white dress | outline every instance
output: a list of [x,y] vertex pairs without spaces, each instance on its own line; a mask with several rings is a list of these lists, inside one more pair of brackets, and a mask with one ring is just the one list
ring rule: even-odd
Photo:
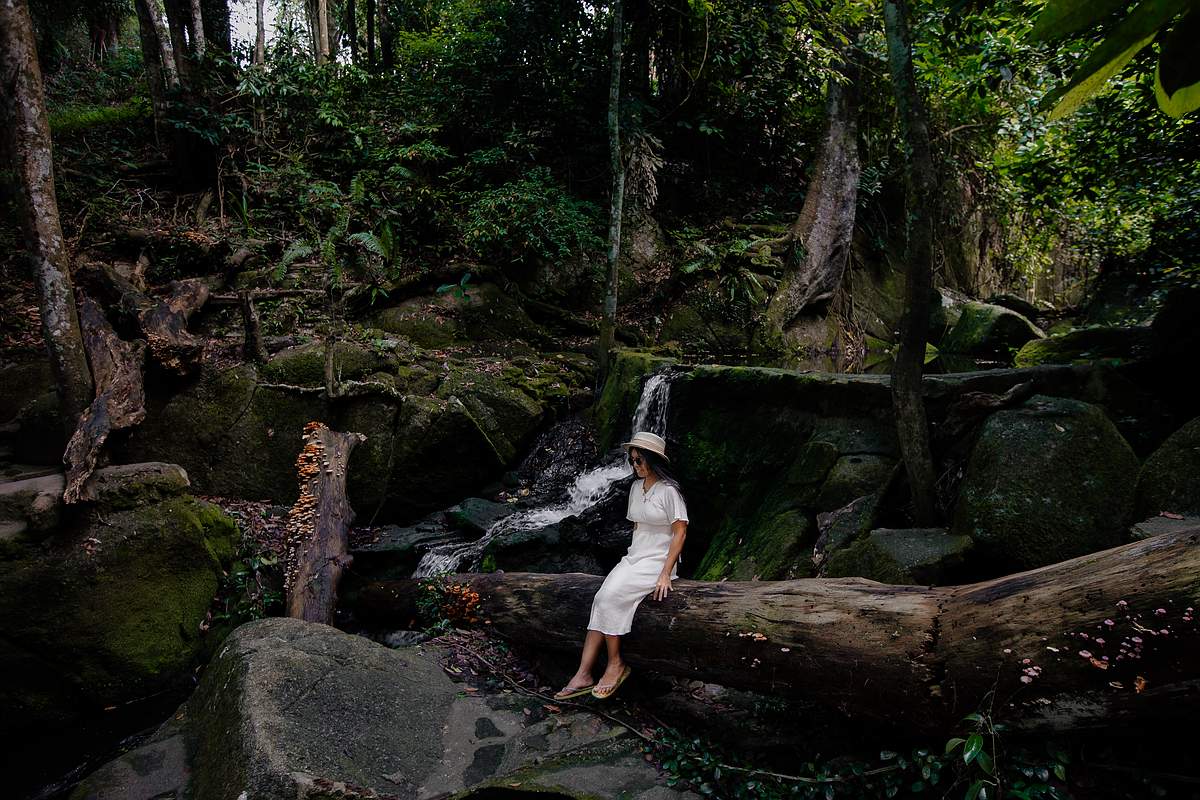
[[[627,518],[635,523],[631,543],[625,555],[609,574],[594,597],[588,629],[611,635],[623,635],[629,632],[634,614],[641,601],[653,591],[667,558],[672,538],[671,524],[677,520],[688,521],[687,510],[682,496],[677,488],[661,480],[655,481],[647,492],[642,492],[643,480],[637,480],[631,485],[627,508]],[[672,570],[671,578],[676,579],[677,565]]]

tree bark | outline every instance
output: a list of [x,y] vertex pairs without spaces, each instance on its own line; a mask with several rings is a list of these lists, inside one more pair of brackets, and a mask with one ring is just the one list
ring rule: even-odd
[[87,277],[86,285],[95,293],[126,322],[136,327],[147,342],[154,360],[168,370],[182,376],[190,374],[198,368],[203,354],[203,341],[191,335],[187,330],[188,322],[193,314],[205,305],[211,293],[208,283],[201,279],[190,279],[170,282],[165,298],[159,299],[147,295],[106,265],[83,274]]
[[621,150],[619,118],[623,36],[622,13],[622,0],[614,0],[611,4],[612,46],[607,127],[612,185],[610,204],[607,265],[608,271],[606,292],[599,339],[597,380],[602,383],[608,371],[610,351],[614,342],[619,279],[619,264],[625,173]]
[[906,0],[884,0],[884,18],[894,96],[899,112],[902,136],[907,148],[906,171],[907,196],[906,200],[905,291],[905,312],[902,317],[899,343],[892,374],[892,388],[899,443],[910,484],[915,522],[919,525],[931,525],[936,521],[935,478],[926,411],[921,396],[921,385],[932,294],[933,219],[928,210],[935,201],[935,185],[926,112],[916,87]]
[[174,64],[170,57],[165,28],[157,16],[157,9],[152,7],[149,0],[134,0],[139,26],[139,36],[149,91],[151,97],[156,126],[160,130],[164,128],[166,112],[166,93],[177,85],[177,77]]
[[192,53],[197,61],[202,60],[205,53],[206,40],[201,0],[190,0],[190,14],[187,23]]
[[375,25],[375,17],[376,11],[375,0],[365,0],[366,36],[367,58],[368,69],[373,72],[376,66]]
[[251,292],[243,290],[239,295],[239,303],[242,314],[244,329],[244,335],[243,354],[246,359],[255,363],[265,363],[267,359],[267,352],[262,335],[260,318]]
[[857,194],[861,170],[857,138],[857,123],[859,100],[857,85],[859,72],[851,52],[846,52],[840,71],[845,82],[831,80],[828,90],[826,131],[801,212],[785,238],[786,247],[799,251],[790,260],[793,268],[789,269],[771,300],[767,313],[768,325],[784,336],[807,307],[833,296],[840,285],[849,256],[856,215]]
[[351,64],[359,65],[358,35],[355,2],[354,0],[346,0],[345,9],[346,32],[349,40],[351,55]]
[[[232,58],[232,33],[230,19],[229,0],[201,0],[202,6],[204,36],[207,47],[226,59]],[[230,67],[226,67],[222,70],[231,75]]]
[[316,31],[318,52],[316,60],[318,64],[324,64],[328,62],[330,53],[328,0],[316,0]]
[[99,307],[92,299],[85,296],[79,306],[84,339],[96,385],[96,396],[91,405],[80,417],[78,425],[67,446],[64,461],[67,467],[64,502],[72,503],[85,498],[84,488],[95,467],[99,452],[112,431],[133,427],[146,417],[143,374],[145,343],[140,340],[126,342],[118,338]]
[[254,60],[254,64],[260,66],[265,65],[265,37],[264,4],[265,0],[256,0],[256,18]]
[[91,402],[92,380],[88,368],[75,305],[68,252],[61,230],[54,183],[52,147],[32,24],[25,0],[0,0],[0,125],[16,182],[20,186],[21,224],[39,295],[41,323],[60,400],[63,429],[72,432],[78,417]]
[[394,66],[393,33],[388,11],[388,0],[376,0],[378,11],[378,22],[382,64],[384,69],[388,71],[392,70]]
[[[1200,528],[1193,527],[1028,572],[970,585],[932,588],[887,585],[856,578],[758,582],[702,582],[678,580],[666,601],[644,600],[621,652],[634,667],[744,689],[802,697],[853,717],[942,734],[966,714],[990,706],[994,716],[1022,728],[1067,730],[1193,717],[1200,702],[1200,626],[1193,610],[1200,605]],[[498,635],[543,651],[577,654],[600,576],[495,573],[452,576],[451,583],[467,583],[481,596],[478,617]],[[414,614],[412,580],[372,584],[357,598],[355,613],[373,623],[410,619]]]
[[303,448],[297,460],[300,495],[289,514],[285,578],[288,616],[332,625],[338,586],[343,570],[351,561],[347,552],[349,527],[354,518],[346,494],[346,476],[349,456],[354,447],[366,438],[362,434],[334,432],[321,423],[311,422],[306,427]]
[[172,55],[175,65],[175,72],[181,85],[190,86],[193,72],[190,46],[188,42],[187,30],[189,26],[190,13],[190,6],[186,5],[186,0],[164,0],[164,7],[166,14]]

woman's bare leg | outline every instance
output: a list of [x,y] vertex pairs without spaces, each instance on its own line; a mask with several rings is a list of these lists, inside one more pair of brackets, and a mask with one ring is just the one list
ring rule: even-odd
[[588,630],[582,651],[579,667],[576,673],[564,688],[563,691],[590,686],[594,683],[593,678],[594,667],[598,657],[601,645],[606,638],[604,634],[595,630]]
[[604,635],[604,639],[607,646],[608,663],[605,671],[597,685],[597,689],[606,690],[612,687],[620,677],[625,665],[620,654],[621,636]]

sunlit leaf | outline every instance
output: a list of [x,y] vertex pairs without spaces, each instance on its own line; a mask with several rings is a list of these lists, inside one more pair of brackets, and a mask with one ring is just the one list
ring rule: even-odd
[[1164,41],[1155,73],[1155,93],[1159,106],[1165,113],[1178,118],[1200,107],[1200,45],[1200,11],[1191,11],[1178,20]]
[[1139,51],[1153,40],[1159,29],[1184,10],[1191,0],[1143,0],[1087,57],[1069,82],[1047,96],[1042,102],[1043,107],[1055,104],[1048,118],[1055,120],[1069,115],[1100,90],[1105,83],[1131,60]]
[[1048,0],[1037,20],[1030,36],[1033,41],[1046,41],[1064,37],[1072,33],[1093,27],[1109,15],[1127,6],[1127,0]]

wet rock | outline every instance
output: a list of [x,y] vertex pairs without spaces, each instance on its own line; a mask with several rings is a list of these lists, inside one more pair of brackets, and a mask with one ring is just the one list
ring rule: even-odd
[[506,503],[498,503],[480,498],[468,498],[445,512],[460,529],[473,537],[481,536],[496,522],[512,513],[513,507]]
[[1137,512],[1141,515],[1150,515],[1165,511],[1179,514],[1200,516],[1200,416],[1185,424],[1170,436],[1142,465],[1137,481]]
[[997,572],[1030,569],[1120,544],[1133,511],[1133,490],[1138,467],[1137,457],[1099,407],[1078,401],[1037,395],[1017,409],[998,412],[989,417],[970,456],[954,512],[952,533],[973,538],[989,568]]
[[353,574],[373,580],[393,580],[411,577],[423,553],[437,544],[458,539],[450,524],[444,520],[444,514],[437,512],[411,526],[400,526],[390,525],[379,528],[371,539],[366,541],[352,541],[349,551],[355,560]]
[[628,431],[628,427],[637,407],[646,378],[673,361],[645,351],[630,349],[620,349],[610,366],[610,372],[601,394],[587,414],[596,432],[596,443],[602,453],[617,445]]
[[1044,333],[1026,317],[1001,306],[972,302],[962,304],[960,318],[945,336],[938,349],[947,353],[977,356],[986,356],[1007,358],[1011,350],[1019,348],[1030,340],[1044,337]]
[[824,573],[825,577],[861,577],[892,584],[938,585],[951,582],[964,565],[972,544],[969,537],[949,534],[944,528],[923,529],[878,529],[829,557]]
[[1154,335],[1148,327],[1097,327],[1073,330],[1067,333],[1029,341],[1023,345],[1014,358],[1014,366],[1027,367],[1043,364],[1059,364],[1084,363],[1097,360],[1128,361],[1148,356],[1152,350]]

